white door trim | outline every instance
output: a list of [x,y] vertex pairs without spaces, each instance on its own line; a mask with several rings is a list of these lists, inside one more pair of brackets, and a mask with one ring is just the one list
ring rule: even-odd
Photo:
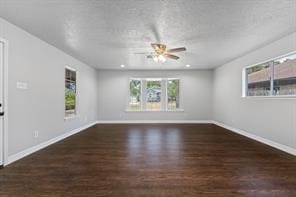
[[4,166],[7,165],[8,159],[8,41],[0,37],[0,43],[1,41],[4,45],[4,82],[4,89],[3,108],[5,113],[4,116],[4,122],[3,141],[3,164]]

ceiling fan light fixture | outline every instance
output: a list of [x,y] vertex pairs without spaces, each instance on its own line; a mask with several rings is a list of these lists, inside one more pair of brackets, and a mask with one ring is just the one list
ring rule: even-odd
[[163,62],[163,64],[166,60],[166,59],[163,55],[159,55],[158,57],[159,61]]
[[152,57],[154,61],[154,62],[158,62],[159,60],[157,56],[158,55],[153,55]]
[[151,45],[154,50],[151,54],[146,56],[146,57],[151,59],[155,62],[159,62],[163,63],[167,61],[167,59],[179,60],[177,59],[181,58],[177,56],[173,53],[179,52],[186,51],[186,48],[184,47],[175,48],[167,50],[166,47],[166,45],[161,43],[152,43]]

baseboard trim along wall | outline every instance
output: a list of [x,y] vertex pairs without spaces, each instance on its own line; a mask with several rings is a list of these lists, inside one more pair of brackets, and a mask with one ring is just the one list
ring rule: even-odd
[[270,140],[253,134],[247,132],[240,129],[237,129],[219,122],[215,121],[212,121],[212,123],[216,125],[224,128],[231,131],[244,136],[252,139],[267,145],[271,146],[275,148],[293,155],[296,156],[296,149],[290,147],[276,142]]
[[44,142],[29,148],[22,151],[13,155],[9,156],[8,157],[8,161],[4,164],[5,166],[10,164],[16,161],[33,153],[47,147],[48,146],[64,139],[79,132],[84,130],[97,124],[97,122],[94,122],[89,124],[73,130],[71,131],[56,137]]
[[101,120],[96,122],[98,123],[96,124],[212,124],[212,121],[210,120],[113,120],[111,121]]

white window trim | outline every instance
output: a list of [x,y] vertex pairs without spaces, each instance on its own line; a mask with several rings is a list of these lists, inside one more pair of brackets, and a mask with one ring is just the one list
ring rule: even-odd
[[[296,54],[296,51],[293,51],[286,54],[278,56],[277,57],[268,59],[264,61],[250,65],[244,67],[242,71],[242,94],[241,98],[250,99],[296,99],[296,95],[274,95],[272,90],[271,92],[270,90],[270,95],[268,96],[249,96],[247,95],[248,87],[247,74],[246,70],[249,68],[262,64],[267,63],[269,63],[275,60],[286,57],[291,55]],[[274,82],[273,79],[274,75],[272,73],[272,83],[271,81],[272,85],[271,85],[272,87]],[[274,69],[272,65],[271,70],[272,68],[272,72],[274,72],[273,69]]]
[[[132,110],[128,109],[129,103],[129,85],[127,86],[126,107],[125,112],[130,112],[134,113],[141,112],[166,112],[182,112],[186,111],[182,108],[183,106],[183,101],[181,84],[181,79],[178,77],[130,77],[127,84],[129,84],[130,80],[134,80],[136,79],[141,81],[141,106],[140,110]],[[145,87],[143,87],[147,84],[145,83],[147,79],[160,79],[161,81],[161,91],[162,89],[161,98],[161,104],[162,108],[157,110],[153,110],[145,109],[146,102],[142,102],[145,100],[145,95],[143,94]],[[167,86],[168,80],[173,80],[171,79],[175,79],[179,80],[179,88],[180,86],[179,92],[180,102],[180,106],[178,109],[172,110],[168,110],[167,105]]]
[[[79,89],[79,84],[78,86],[79,78],[79,71],[76,69],[70,66],[65,66],[64,70],[65,69],[66,69],[76,72],[76,92],[75,109],[75,113],[67,115],[66,114],[66,110],[64,109],[64,118],[65,122],[67,120],[75,119],[80,117],[79,110],[79,96],[80,98]],[[65,98],[64,100],[64,106],[65,108]],[[64,80],[65,82],[65,79]]]

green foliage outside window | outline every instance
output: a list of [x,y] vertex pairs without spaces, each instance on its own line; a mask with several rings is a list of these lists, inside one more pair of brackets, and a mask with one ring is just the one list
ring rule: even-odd
[[129,86],[130,98],[129,105],[129,109],[134,111],[136,110],[140,110],[141,106],[140,104],[141,90],[141,80],[130,80]]
[[74,114],[76,111],[76,71],[72,70],[66,68],[65,73],[65,110],[66,115]]
[[167,89],[168,102],[167,104],[168,110],[174,110],[179,108],[179,80],[175,79],[176,80],[168,80]]
[[67,91],[65,93],[65,102],[66,110],[74,110],[75,108],[76,99],[76,95],[75,92]]
[[141,87],[141,81],[139,80],[131,80],[130,83],[130,95],[136,97],[137,97],[137,101],[139,102],[140,101]]
[[178,96],[179,88],[179,80],[170,80],[168,84],[167,90],[168,92],[168,96],[170,100],[176,100],[177,94]]

